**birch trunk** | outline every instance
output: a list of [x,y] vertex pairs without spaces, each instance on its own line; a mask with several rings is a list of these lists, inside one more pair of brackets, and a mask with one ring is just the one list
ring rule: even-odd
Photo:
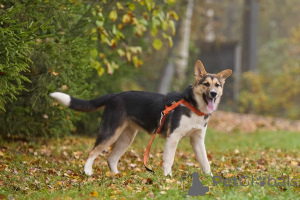
[[180,21],[179,30],[174,42],[174,47],[171,51],[171,55],[169,59],[168,63],[164,70],[158,91],[160,93],[166,94],[169,91],[172,80],[175,74],[176,81],[174,81],[174,89],[179,91],[186,78],[186,68],[188,63],[189,51],[189,46],[191,27],[191,19],[193,14],[194,0],[187,0],[187,5],[185,15]]
[[186,70],[188,62],[189,52],[190,33],[191,31],[191,19],[193,14],[194,0],[188,0],[188,2],[185,15],[181,22],[179,32],[179,42],[177,48],[177,54],[174,61],[175,63],[175,75],[176,81],[174,81],[174,89],[178,91],[181,89],[182,85],[185,81],[186,77]]

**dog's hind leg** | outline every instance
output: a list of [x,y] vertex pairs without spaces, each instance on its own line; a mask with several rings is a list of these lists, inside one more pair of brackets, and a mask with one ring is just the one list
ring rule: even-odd
[[110,170],[114,173],[118,173],[118,169],[117,168],[118,162],[121,156],[125,153],[128,148],[132,143],[136,135],[138,130],[132,127],[128,126],[127,126],[122,133],[113,146],[112,151],[108,157],[107,160]]
[[123,123],[122,125],[117,128],[113,129],[108,127],[109,126],[103,126],[104,122],[105,123],[104,121],[100,127],[100,129],[96,142],[95,147],[89,153],[88,158],[86,162],[84,167],[84,171],[86,175],[92,175],[92,166],[94,161],[99,154],[104,150],[111,145],[116,142],[116,141],[119,137],[127,125],[127,123]]

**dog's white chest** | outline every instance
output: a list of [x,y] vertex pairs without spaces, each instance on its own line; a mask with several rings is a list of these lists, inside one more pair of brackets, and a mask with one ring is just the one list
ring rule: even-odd
[[189,136],[195,132],[203,132],[199,130],[203,130],[206,129],[208,121],[208,119],[204,119],[203,115],[202,117],[201,117],[193,113],[192,113],[190,117],[184,116],[183,115],[180,121],[180,124],[178,128],[179,130],[177,131],[181,132],[182,137]]
[[207,121],[209,121],[203,118],[205,117],[201,116],[201,117],[193,113],[191,116],[189,125],[191,129],[195,129],[199,130],[205,128],[203,127],[207,126]]

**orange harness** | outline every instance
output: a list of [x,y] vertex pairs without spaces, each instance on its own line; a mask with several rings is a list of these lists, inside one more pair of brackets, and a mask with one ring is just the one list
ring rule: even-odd
[[146,169],[146,170],[154,173],[154,171],[150,169],[146,166],[147,162],[147,161],[151,147],[153,141],[156,135],[156,133],[160,133],[164,123],[166,116],[173,110],[181,104],[183,103],[186,106],[191,110],[197,114],[199,116],[201,116],[208,115],[200,111],[193,106],[189,103],[183,99],[181,99],[181,100],[177,102],[173,102],[171,106],[169,106],[165,105],[165,110],[161,112],[161,116],[158,129],[157,130],[152,136],[149,142],[144,155],[144,166]]

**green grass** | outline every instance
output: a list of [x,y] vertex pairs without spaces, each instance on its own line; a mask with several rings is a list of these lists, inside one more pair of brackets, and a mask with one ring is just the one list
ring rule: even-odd
[[[49,140],[43,139],[25,142],[19,141],[9,141],[0,140],[0,196],[9,199],[132,199],[146,199],[150,198],[161,199],[182,199],[182,183],[180,179],[184,173],[189,174],[195,171],[199,172],[201,182],[211,190],[205,196],[188,198],[192,199],[200,198],[205,199],[296,199],[300,197],[300,187],[284,186],[277,186],[272,187],[267,185],[260,187],[255,183],[247,187],[241,186],[231,186],[227,187],[222,184],[213,185],[212,178],[202,174],[189,143],[188,137],[181,140],[176,153],[175,162],[173,166],[173,177],[163,177],[161,168],[164,139],[156,138],[152,146],[151,152],[153,156],[149,157],[148,162],[157,173],[152,174],[144,170],[142,162],[143,153],[150,138],[147,134],[140,133],[133,144],[121,159],[119,163],[120,174],[114,175],[110,173],[105,160],[107,153],[103,153],[94,163],[94,176],[88,177],[82,173],[83,167],[88,152],[94,144],[94,138],[70,137]],[[300,133],[284,132],[270,132],[264,131],[248,134],[238,133],[226,134],[208,130],[206,138],[206,145],[212,170],[215,176],[229,178],[247,176],[256,178],[260,176],[265,177],[269,175],[277,180],[281,177],[287,179],[287,175],[293,178],[297,178],[297,183],[300,184],[300,158],[299,154],[300,144]],[[186,191],[191,185],[192,181],[191,177],[187,177],[185,184]]]

